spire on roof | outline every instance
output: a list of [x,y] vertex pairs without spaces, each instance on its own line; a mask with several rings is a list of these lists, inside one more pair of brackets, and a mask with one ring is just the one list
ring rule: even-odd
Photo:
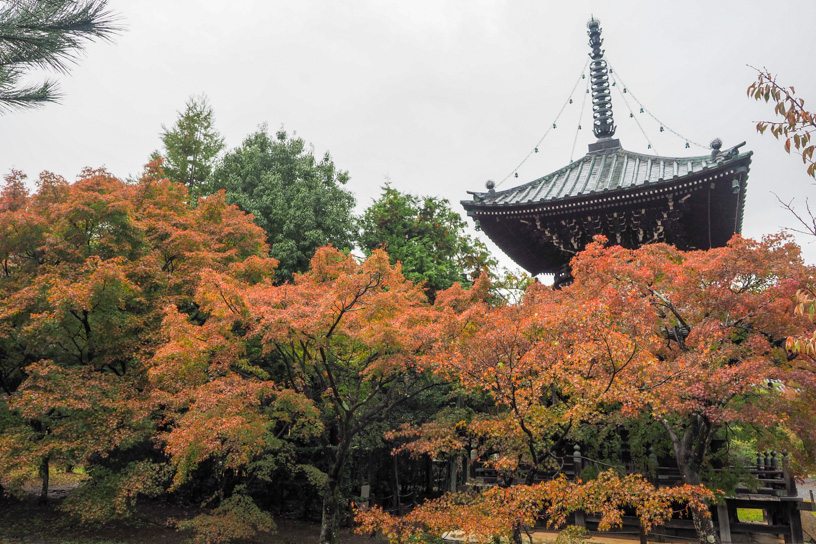
[[589,40],[589,44],[592,50],[590,56],[592,60],[590,67],[594,124],[593,131],[597,138],[608,138],[614,135],[616,129],[613,118],[611,100],[611,92],[609,82],[607,62],[603,59],[604,50],[601,49],[602,43],[600,21],[592,17],[587,24]]

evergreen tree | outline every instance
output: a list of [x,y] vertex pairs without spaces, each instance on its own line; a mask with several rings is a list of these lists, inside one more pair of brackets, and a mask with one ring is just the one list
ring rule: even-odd
[[241,146],[226,154],[213,173],[209,187],[211,193],[225,188],[228,202],[253,215],[256,223],[266,231],[271,255],[280,262],[276,276],[277,281],[291,279],[294,272],[305,272],[309,267],[310,259],[318,248],[330,244],[339,249],[351,249],[354,237],[354,220],[352,214],[355,203],[354,196],[343,187],[349,179],[347,172],[336,169],[331,157],[327,152],[319,161],[301,138],[288,136],[282,129],[272,138],[263,125],[258,131],[248,136]]
[[214,127],[214,112],[206,96],[192,97],[188,100],[184,111],[179,113],[176,123],[169,129],[163,125],[161,137],[164,146],[165,172],[170,180],[186,184],[193,199],[202,196],[203,184],[210,174],[217,155],[224,147],[224,141],[220,134]]
[[428,293],[431,298],[436,291],[445,289],[457,282],[467,284],[486,268],[495,266],[496,262],[492,259],[483,243],[466,234],[464,220],[451,208],[449,200],[436,197],[420,197],[400,192],[387,184],[383,187],[381,196],[365,211],[359,223],[360,231],[359,245],[368,255],[378,248],[386,249],[392,262],[401,261],[404,276],[414,282],[424,282]]
[[45,68],[64,73],[68,71],[69,64],[75,60],[87,42],[97,39],[109,40],[118,30],[114,23],[114,18],[107,6],[107,0],[10,0],[0,2],[0,111],[37,106],[47,102],[56,102],[60,96],[57,84],[49,79],[41,83],[21,84],[21,80],[29,69]]

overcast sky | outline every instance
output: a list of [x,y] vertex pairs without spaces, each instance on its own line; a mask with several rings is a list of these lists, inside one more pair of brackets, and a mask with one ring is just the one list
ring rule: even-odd
[[[500,189],[544,175],[569,163],[576,135],[574,159],[584,155],[592,137],[589,103],[579,121],[586,81],[578,81],[589,51],[585,25],[591,14],[602,21],[605,52],[620,86],[625,81],[631,106],[654,147],[651,151],[618,92],[613,92],[613,109],[622,145],[628,150],[682,156],[708,153],[664,130],[630,100],[633,95],[662,122],[691,141],[707,145],[716,136],[728,147],[747,140],[746,150],[753,150],[743,233],[754,238],[794,224],[794,219],[779,207],[772,194],[801,203],[816,192],[799,159],[787,155],[774,138],[755,134],[755,121],[771,118],[772,108],[747,99],[745,91],[756,75],[746,64],[770,69],[784,84],[793,84],[809,106],[816,104],[816,72],[813,68],[815,1],[561,1],[310,1],[110,0],[126,30],[111,43],[93,43],[69,76],[59,76],[65,100],[33,111],[17,111],[0,117],[0,171],[19,168],[33,178],[46,169],[73,180],[84,166],[104,166],[117,176],[137,175],[153,150],[159,149],[161,124],[172,125],[189,96],[206,93],[214,109],[217,126],[232,149],[263,122],[273,131],[282,126],[313,144],[318,155],[330,150],[337,166],[349,171],[360,211],[370,204],[387,178],[399,190],[448,198],[457,209],[469,190],[483,191],[486,179],[503,180],[547,131],[576,84],[574,99],[539,149]],[[807,261],[816,263],[816,245],[802,238]]]

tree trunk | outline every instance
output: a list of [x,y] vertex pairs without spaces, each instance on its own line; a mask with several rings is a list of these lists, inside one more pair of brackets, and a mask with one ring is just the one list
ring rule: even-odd
[[[700,544],[721,544],[719,533],[715,527],[713,521],[711,514],[708,508],[704,507],[702,508],[690,508],[692,514],[692,518]],[[701,479],[699,472],[690,462],[678,462],[679,467],[683,476],[685,483],[692,485],[700,485]]]
[[392,457],[392,494],[393,492],[392,501],[392,508],[396,511],[398,515],[402,515],[402,512],[400,496],[399,470],[398,459],[398,454],[394,454]]
[[39,504],[46,504],[48,500],[49,478],[49,456],[42,457],[41,463],[39,469],[39,476],[41,477],[42,483],[41,491],[39,499]]
[[429,497],[433,495],[434,491],[434,471],[433,460],[430,455],[426,455],[425,458],[426,480],[425,491],[426,496]]
[[523,544],[522,537],[522,530],[521,525],[518,524],[514,526],[512,536],[512,544]]
[[[713,436],[714,426],[701,415],[697,414],[691,418],[681,439],[666,420],[660,420],[668,432],[673,446],[676,462],[685,483],[691,485],[700,485],[702,480],[699,472]],[[710,511],[706,506],[702,508],[690,508],[694,525],[700,544],[721,544],[719,534],[714,526]]]
[[459,461],[458,456],[454,455],[449,462],[449,481],[448,490],[453,493],[457,492],[458,488],[458,475]]
[[321,529],[318,544],[335,544],[338,530],[341,504],[340,487],[340,482],[345,466],[350,446],[351,434],[346,426],[340,442],[337,446],[334,463],[328,474],[323,500]]
[[692,517],[700,544],[721,544],[718,532],[714,526],[712,518],[708,509],[698,509],[692,508]]
[[339,482],[330,476],[327,482],[323,498],[322,517],[321,527],[318,544],[334,544],[337,536],[339,511],[340,505],[339,486]]

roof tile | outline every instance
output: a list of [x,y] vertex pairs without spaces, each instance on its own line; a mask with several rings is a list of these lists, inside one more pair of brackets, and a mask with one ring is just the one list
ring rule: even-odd
[[[482,206],[498,205],[503,206],[520,205],[537,202],[548,203],[604,191],[633,189],[646,185],[660,182],[665,183],[675,178],[702,171],[713,165],[710,155],[678,158],[648,155],[632,152],[619,148],[610,153],[591,153],[563,168],[548,175],[511,189],[489,193],[477,193],[474,202]],[[736,148],[722,152],[716,160],[720,162],[728,162],[741,157]]]

